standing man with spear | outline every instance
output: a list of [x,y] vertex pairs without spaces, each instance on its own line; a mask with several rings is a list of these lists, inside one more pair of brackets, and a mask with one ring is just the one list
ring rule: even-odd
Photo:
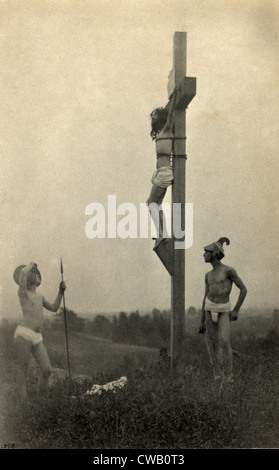
[[19,287],[18,292],[19,300],[23,315],[23,319],[17,327],[14,334],[14,339],[18,361],[18,372],[17,376],[19,397],[22,404],[26,402],[27,396],[27,386],[26,386],[29,361],[31,353],[41,369],[40,392],[44,392],[48,389],[50,376],[52,369],[48,354],[43,344],[43,338],[41,332],[43,321],[43,308],[53,312],[57,312],[66,288],[64,281],[60,282],[58,294],[54,302],[50,303],[42,295],[37,292],[37,288],[41,283],[41,275],[36,263],[32,262],[28,265],[21,265],[16,268],[13,276],[14,280]]

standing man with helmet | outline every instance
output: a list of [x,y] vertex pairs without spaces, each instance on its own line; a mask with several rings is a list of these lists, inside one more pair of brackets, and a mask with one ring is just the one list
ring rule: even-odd
[[32,262],[28,265],[21,265],[16,268],[13,276],[14,280],[18,286],[18,295],[23,315],[23,319],[16,329],[14,335],[14,339],[18,361],[18,387],[20,403],[24,404],[27,399],[27,377],[30,355],[32,354],[39,366],[41,370],[40,391],[43,392],[47,391],[52,370],[48,354],[43,344],[43,338],[41,332],[43,321],[43,308],[53,312],[57,311],[60,305],[66,286],[63,281],[60,283],[57,297],[52,304],[36,291],[41,283],[41,274],[36,263]]
[[[229,238],[223,237],[216,242],[204,247],[204,261],[211,264],[213,269],[205,275],[205,293],[202,306],[202,312],[199,333],[205,333],[212,359],[214,370],[215,380],[224,379],[229,382],[233,382],[233,359],[230,341],[230,322],[237,320],[239,310],[243,303],[247,293],[247,289],[234,268],[222,264],[221,260],[225,255],[223,247],[223,243],[230,244]],[[233,283],[240,289],[239,297],[235,306],[231,310],[230,295]]]

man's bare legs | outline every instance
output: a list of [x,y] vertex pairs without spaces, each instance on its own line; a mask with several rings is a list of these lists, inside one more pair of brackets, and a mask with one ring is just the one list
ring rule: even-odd
[[211,318],[211,313],[207,311],[206,314],[206,333],[204,333],[208,335],[209,342],[209,346],[211,351],[214,369],[215,379],[222,378],[223,375],[225,375],[226,379],[230,381],[233,377],[232,370],[233,361],[232,360],[232,351],[230,341],[230,320],[228,312],[219,313],[218,318],[218,324],[214,323]]
[[15,339],[15,345],[17,356],[18,363],[17,374],[17,381],[19,397],[21,404],[25,403],[27,398],[27,376],[30,357],[32,346],[31,342],[19,336]]
[[[151,216],[157,230],[157,235],[159,239],[163,238],[166,232],[166,223],[165,223],[163,211],[159,209],[166,193],[166,188],[162,188],[157,185],[154,182],[147,202],[148,207],[151,203],[152,210],[150,210]],[[158,226],[159,223],[159,228]]]
[[47,391],[50,377],[52,369],[48,355],[42,342],[35,346],[32,346],[31,342],[19,336],[15,339],[15,345],[16,349],[18,364],[17,378],[18,386],[19,397],[22,404],[26,402],[27,396],[27,376],[30,358],[31,353],[38,364],[40,368],[41,372],[41,376],[39,386],[39,391],[43,392]]
[[37,345],[32,347],[32,353],[41,370],[41,376],[39,386],[39,391],[42,392],[46,392],[48,389],[50,376],[51,376],[52,369],[50,361],[46,350],[42,342]]
[[218,331],[219,335],[219,346],[220,354],[223,365],[223,369],[226,379],[229,381],[233,379],[233,371],[232,373],[233,365],[233,358],[231,345],[230,340],[230,321],[229,312],[219,313],[219,327]]

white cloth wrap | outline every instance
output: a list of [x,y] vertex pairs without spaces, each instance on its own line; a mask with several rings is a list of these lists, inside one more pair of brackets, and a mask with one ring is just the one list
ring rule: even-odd
[[227,303],[223,303],[217,304],[213,302],[211,302],[207,297],[205,300],[205,310],[218,313],[227,312],[231,311],[231,303],[229,300]]
[[172,184],[173,180],[173,171],[172,167],[163,166],[158,169],[153,173],[151,181],[153,185],[154,184],[155,184],[161,188],[165,189],[166,188]]
[[34,331],[31,329],[30,328],[19,325],[18,325],[15,331],[14,336],[14,340],[19,336],[31,342],[33,346],[35,346],[42,342],[43,340],[42,334]]
[[207,297],[205,300],[205,308],[204,306],[205,311],[207,311],[211,312],[211,318],[214,323],[218,323],[218,315],[219,313],[230,312],[231,310],[231,303],[229,300],[227,303],[223,303],[217,304],[213,302],[211,302]]

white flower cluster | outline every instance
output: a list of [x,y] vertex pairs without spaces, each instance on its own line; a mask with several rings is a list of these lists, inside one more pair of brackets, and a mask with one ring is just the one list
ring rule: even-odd
[[112,391],[115,393],[117,389],[122,388],[126,385],[127,381],[128,381],[126,376],[122,376],[121,378],[115,381],[109,382],[103,385],[94,384],[91,388],[91,389],[86,391],[85,395],[91,395],[96,394],[101,395],[103,391]]

